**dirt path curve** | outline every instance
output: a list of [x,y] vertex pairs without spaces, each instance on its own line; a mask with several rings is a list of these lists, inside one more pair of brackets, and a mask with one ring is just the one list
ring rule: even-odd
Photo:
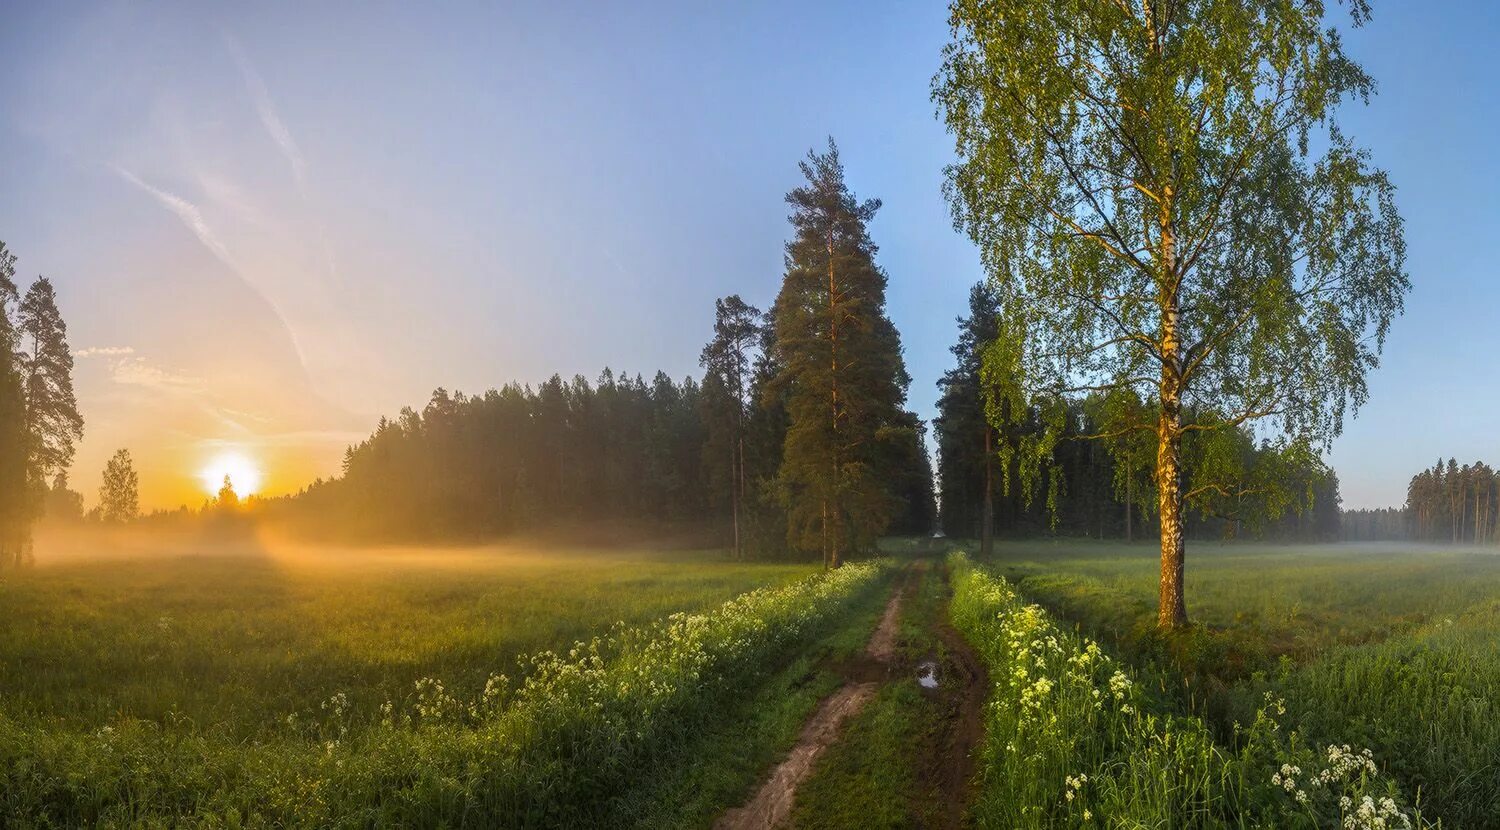
[[840,669],[847,680],[837,691],[822,701],[814,714],[804,726],[797,743],[746,805],[725,812],[714,825],[715,830],[771,830],[785,825],[789,821],[797,787],[811,772],[818,756],[837,739],[845,720],[859,712],[881,686],[875,676],[888,673],[895,653],[902,600],[919,585],[927,569],[925,560],[908,567],[902,585],[892,596],[866,648],[866,660]]

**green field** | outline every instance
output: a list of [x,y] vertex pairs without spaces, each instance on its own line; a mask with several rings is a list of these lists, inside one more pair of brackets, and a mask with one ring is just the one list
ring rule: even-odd
[[[1147,545],[1039,541],[1001,544],[992,560],[942,559],[939,546],[887,542],[887,559],[822,575],[817,565],[730,562],[720,551],[548,546],[359,550],[271,544],[195,545],[181,540],[98,559],[75,555],[4,575],[0,590],[0,826],[572,826],[703,827],[750,798],[823,700],[854,676],[880,685],[867,704],[846,722],[797,787],[790,818],[800,828],[948,826],[962,812],[975,827],[1317,827],[1341,825],[1368,795],[1376,818],[1385,797],[1423,826],[1494,828],[1500,815],[1500,622],[1500,555],[1476,551],[1355,546],[1194,545],[1188,569],[1193,630],[1167,639],[1154,632],[1155,551]],[[1347,744],[1374,759],[1300,801],[1272,779],[1282,764],[1331,769],[1327,747]],[[878,667],[859,662],[888,598],[900,594],[894,656]],[[972,767],[953,765],[959,715],[970,702],[983,713]],[[954,637],[968,641],[989,676],[958,683]],[[920,688],[914,668],[930,660],[941,666],[939,690]]]
[[821,577],[813,564],[730,563],[719,551],[494,547],[422,550],[361,550],[261,544],[203,547],[174,543],[152,554],[68,559],[5,575],[0,587],[0,826],[134,824],[360,826],[372,823],[552,826],[600,819],[651,826],[700,824],[741,798],[827,687],[820,664],[862,643],[880,606],[883,570],[868,565]]
[[1250,724],[1267,691],[1286,702],[1286,723],[1311,743],[1367,746],[1429,818],[1442,818],[1448,827],[1500,827],[1500,561],[1493,551],[1384,545],[1279,546],[1240,544],[1200,544],[1189,547],[1188,597],[1195,630],[1183,637],[1164,641],[1154,631],[1157,562],[1154,547],[1083,542],[1000,544],[991,565],[1017,584],[1022,593],[1136,664],[1161,695],[1180,709],[1201,714],[1224,742],[1236,723]]
[[72,562],[4,574],[0,597],[0,710],[10,715],[56,719],[78,727],[97,728],[120,718],[191,721],[195,731],[221,731],[240,739],[278,728],[287,715],[315,710],[321,702],[342,691],[357,709],[372,714],[381,702],[405,698],[422,677],[440,678],[451,692],[473,696],[493,672],[515,676],[518,656],[590,638],[618,621],[638,625],[678,611],[700,611],[754,587],[781,584],[816,572],[812,565],[728,563],[718,551],[487,547],[426,550],[322,549],[278,544],[222,555],[199,555],[182,543],[179,550],[146,558]]

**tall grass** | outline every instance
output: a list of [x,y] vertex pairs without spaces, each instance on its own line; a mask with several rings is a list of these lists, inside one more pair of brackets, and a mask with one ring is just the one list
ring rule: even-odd
[[1500,608],[1489,604],[1457,619],[1442,620],[1410,633],[1365,646],[1336,648],[1303,665],[1277,674],[1264,684],[1248,683],[1238,690],[1242,701],[1263,686],[1288,701],[1289,719],[1308,736],[1344,735],[1345,739],[1376,748],[1406,789],[1420,792],[1430,815],[1441,816],[1447,826],[1467,828],[1500,827],[1500,721],[1496,709],[1500,696],[1500,652],[1495,645],[1500,636]]
[[1058,626],[1039,606],[1027,604],[1007,581],[977,568],[960,552],[949,560],[954,574],[953,622],[987,662],[992,684],[986,710],[978,799],[972,811],[979,825],[1010,828],[1077,827],[1410,827],[1422,824],[1416,812],[1402,807],[1395,785],[1379,772],[1369,754],[1336,744],[1314,751],[1296,733],[1284,734],[1277,718],[1285,714],[1284,701],[1269,697],[1232,747],[1220,747],[1200,720],[1166,711],[1160,701],[1151,699],[1126,667],[1109,657],[1095,642]]
[[1500,557],[1489,551],[1424,546],[1354,545],[1293,546],[1244,544],[1204,545],[1190,553],[1188,596],[1195,627],[1187,634],[1164,639],[1155,631],[1155,552],[1142,546],[1075,542],[1008,547],[998,557],[1026,594],[1130,658],[1175,699],[1206,718],[1222,742],[1232,735],[1234,721],[1251,722],[1268,691],[1286,704],[1285,722],[1310,740],[1368,746],[1406,793],[1419,798],[1425,815],[1450,827],[1500,828],[1500,648]]
[[460,698],[433,678],[418,680],[408,701],[382,704],[378,721],[367,726],[343,694],[333,693],[317,711],[269,737],[240,743],[156,722],[128,720],[91,731],[0,717],[0,824],[17,827],[140,824],[166,826],[605,826],[628,787],[665,765],[691,762],[676,755],[724,704],[754,687],[765,671],[827,628],[880,581],[882,564],[857,564],[774,589],[753,590],[705,614],[676,614],[647,626],[620,626],[563,654],[543,652],[532,658],[519,685],[497,676],[475,697]]

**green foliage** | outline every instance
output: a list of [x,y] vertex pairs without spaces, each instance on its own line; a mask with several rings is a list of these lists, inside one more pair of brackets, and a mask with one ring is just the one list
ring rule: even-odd
[[702,452],[704,470],[710,494],[719,507],[727,504],[731,518],[735,555],[742,555],[741,515],[745,512],[748,480],[745,456],[747,410],[750,404],[752,368],[756,359],[755,351],[761,340],[761,312],[743,301],[737,294],[716,301],[714,337],[703,349],[699,361],[706,371],[702,387],[701,406],[706,435]]
[[60,471],[54,478],[52,485],[45,492],[43,502],[43,515],[50,520],[64,522],[77,522],[83,518],[83,495],[70,489],[66,471]]
[[811,153],[800,166],[807,183],[787,194],[794,234],[786,249],[786,273],[774,307],[776,383],[782,388],[788,421],[780,475],[781,494],[788,513],[788,541],[797,549],[822,552],[826,563],[836,566],[846,552],[869,548],[891,523],[900,505],[890,488],[886,446],[902,438],[882,430],[911,426],[902,409],[909,380],[903,364],[898,333],[885,314],[886,275],[875,263],[876,248],[866,227],[880,206],[878,199],[859,202],[848,188],[836,148],[831,139],[826,153]]
[[[1445,466],[1440,459],[1432,469],[1419,472],[1409,483],[1402,532],[1394,537],[1443,542],[1481,544],[1500,541],[1500,522],[1495,521],[1500,512],[1500,473],[1482,462],[1460,465],[1451,457]],[[1389,533],[1378,538],[1393,538]]]
[[30,549],[30,526],[36,509],[27,477],[31,443],[27,428],[23,379],[16,356],[21,336],[11,320],[11,304],[19,300],[14,280],[16,257],[0,241],[0,567],[24,562]]
[[700,518],[707,508],[702,485],[704,434],[698,384],[689,378],[678,384],[659,372],[649,385],[642,377],[604,371],[594,385],[580,376],[567,383],[556,375],[535,390],[515,383],[474,396],[437,389],[421,412],[406,407],[395,421],[382,418],[372,436],[347,450],[342,478],[317,482],[294,498],[266,501],[265,514],[321,534],[382,539],[464,539],[582,521],[637,521],[657,524]]
[[33,442],[29,470],[31,485],[39,491],[71,465],[75,450],[75,442],[82,439],[84,421],[79,412],[72,382],[73,356],[67,341],[66,326],[57,307],[55,290],[49,280],[41,276],[28,289],[17,310],[17,328],[22,340],[18,355],[26,396],[27,428]]
[[[1236,437],[1214,437],[1255,421],[1276,458],[1325,448],[1367,396],[1366,374],[1376,366],[1388,330],[1408,291],[1403,232],[1392,183],[1340,129],[1334,114],[1345,100],[1369,98],[1374,82],[1344,53],[1338,30],[1326,27],[1322,2],[1192,0],[1136,5],[1103,0],[953,0],[950,5],[951,40],[932,90],[958,152],[945,184],[956,224],[974,239],[1001,299],[1000,326],[984,360],[990,420],[999,426],[1038,417],[1038,428],[1025,431],[1001,456],[1015,455],[1023,479],[1036,481],[1064,432],[1065,396],[1087,392],[1124,393],[1148,406],[1107,408],[1102,437],[1144,430],[1157,439],[1154,469],[1162,545],[1161,626],[1185,625],[1183,512],[1196,501],[1213,510],[1246,496],[1260,497],[1274,514],[1292,497],[1274,474],[1255,475],[1234,461]],[[1199,442],[1198,480],[1184,485],[1181,458],[1189,436]],[[1352,6],[1356,26],[1368,17],[1367,3]]]
[[107,461],[103,474],[103,479],[99,492],[99,516],[105,523],[121,523],[135,520],[139,515],[138,478],[128,449],[120,449]]
[[[1151,473],[1155,459],[1155,437],[1136,431],[1110,433],[1106,425],[1119,416],[1117,410],[1140,411],[1144,404],[1122,392],[1091,394],[1080,399],[1051,399],[1057,411],[1043,414],[1038,406],[1024,422],[1012,419],[993,456],[995,524],[1000,537],[1052,535],[1112,538],[1127,536],[1127,517],[1132,536],[1156,531],[1157,494]],[[1183,480],[1195,509],[1184,518],[1185,535],[1194,539],[1265,538],[1311,541],[1336,541],[1340,534],[1338,482],[1336,473],[1302,443],[1257,443],[1246,426],[1187,434],[1182,447]],[[978,538],[985,470],[982,439],[987,425],[976,402],[966,397],[957,384],[949,386],[939,404],[938,432],[946,534],[956,538]],[[1023,471],[1017,440],[1042,430],[1048,417],[1055,417],[1057,432],[1046,455],[1029,456],[1034,466]]]
[[983,349],[995,339],[1000,300],[989,283],[983,282],[971,287],[968,314],[958,319],[959,340],[950,350],[958,363],[939,380],[938,416],[933,423],[937,441],[938,471],[941,493],[940,525],[948,536],[981,538],[986,496],[993,498],[998,487],[993,456],[998,443],[984,414],[985,393],[980,378]]

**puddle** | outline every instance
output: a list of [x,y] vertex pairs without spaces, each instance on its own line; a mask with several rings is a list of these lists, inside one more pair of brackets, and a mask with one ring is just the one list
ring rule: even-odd
[[937,667],[935,661],[925,661],[918,665],[918,674],[917,679],[920,686],[927,689],[934,689],[938,687],[939,683],[937,672]]

